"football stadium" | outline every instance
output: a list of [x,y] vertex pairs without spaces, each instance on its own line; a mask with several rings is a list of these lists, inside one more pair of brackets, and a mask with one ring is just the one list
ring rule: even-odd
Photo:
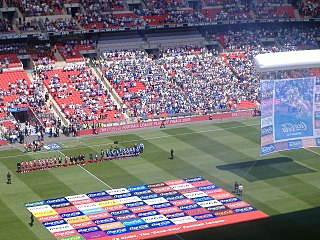
[[1,0],[0,8],[0,240],[104,240],[151,239],[172,240],[211,239],[317,239],[320,234],[320,149],[320,6],[320,0],[33,0]]

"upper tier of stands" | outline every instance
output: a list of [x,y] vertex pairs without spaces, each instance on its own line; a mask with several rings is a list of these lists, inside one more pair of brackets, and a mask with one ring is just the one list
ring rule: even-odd
[[[22,15],[18,14],[18,18],[9,20],[0,16],[0,32],[25,31],[40,31],[41,25],[48,32],[62,32],[83,29],[119,28],[130,27],[145,27],[157,25],[210,23],[219,21],[234,20],[263,19],[275,19],[318,18],[320,15],[319,1],[299,1],[294,5],[288,4],[287,1],[277,0],[268,1],[264,0],[247,1],[233,0],[206,0],[200,6],[193,8],[192,4],[185,0],[141,0],[138,4],[134,4],[128,0],[107,1],[97,0],[57,0],[53,1],[45,0],[27,0],[23,1],[13,0],[5,0],[5,5],[16,7]],[[70,16],[70,3],[77,3],[77,10]],[[38,19],[39,16],[46,16],[47,18]]]

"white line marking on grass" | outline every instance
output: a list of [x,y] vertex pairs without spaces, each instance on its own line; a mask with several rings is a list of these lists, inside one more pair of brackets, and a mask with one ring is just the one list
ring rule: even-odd
[[[89,171],[84,168],[80,165],[76,165],[79,167],[83,170],[89,174],[97,180],[101,182],[103,184],[111,189],[113,189],[112,187],[100,179]],[[59,150],[57,151],[64,156],[66,156],[64,153]]]
[[[205,130],[194,132],[177,134],[173,135],[166,135],[154,137],[144,138],[139,138],[139,139],[124,141],[120,143],[127,143],[140,141],[144,141],[156,139],[167,138],[181,136],[190,135],[194,134],[211,132],[218,131],[234,129],[247,127],[256,126],[260,124],[253,124],[249,125],[240,126],[225,128],[213,129]],[[94,145],[86,145],[85,143],[81,143],[83,144],[83,146],[77,147],[72,147],[68,148],[68,150],[73,149],[80,149],[86,147],[90,148],[91,147],[98,147],[100,146],[111,145],[115,143],[98,144]],[[39,152],[32,153],[34,152],[27,153],[23,155],[7,156],[0,157],[0,159],[7,158],[19,157],[27,155],[33,155],[42,154],[45,152],[41,151]],[[106,136],[100,137],[103,138],[107,138],[108,136],[104,135]],[[51,152],[60,151],[58,150],[53,150],[55,151],[51,151]]]
[[90,172],[84,168],[80,165],[76,165],[85,171],[93,177],[99,181],[103,184],[105,185],[111,189],[114,189],[112,187],[100,179]]
[[185,240],[177,234],[174,234],[181,240]]

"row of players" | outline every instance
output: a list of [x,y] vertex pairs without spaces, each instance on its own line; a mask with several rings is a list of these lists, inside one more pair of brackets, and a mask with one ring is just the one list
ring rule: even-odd
[[22,161],[17,163],[17,172],[27,172],[37,170],[43,170],[51,168],[71,166],[72,165],[79,165],[77,164],[83,165],[88,162],[90,163],[97,162],[105,160],[111,160],[121,158],[125,158],[137,156],[144,151],[144,146],[142,142],[140,145],[136,144],[132,147],[125,148],[121,148],[117,146],[113,148],[107,149],[106,151],[102,150],[100,152],[100,157],[97,152],[96,154],[90,153],[89,156],[89,160],[86,160],[85,155],[80,153],[78,156],[65,156],[63,160],[60,154],[57,158],[56,156],[52,157],[39,159],[35,159],[30,161]]

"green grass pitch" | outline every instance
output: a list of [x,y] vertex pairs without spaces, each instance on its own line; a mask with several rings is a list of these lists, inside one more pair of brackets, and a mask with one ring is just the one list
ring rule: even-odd
[[[163,240],[194,239],[309,239],[315,236],[320,236],[320,149],[314,148],[289,151],[269,155],[263,157],[259,157],[260,133],[259,118],[248,118],[229,121],[200,123],[183,126],[169,126],[165,129],[152,129],[120,135],[92,136],[77,138],[71,137],[60,143],[64,148],[61,152],[44,150],[38,153],[32,153],[26,154],[17,148],[0,151],[0,240],[51,240],[55,238],[37,220],[33,227],[29,226],[29,214],[23,203],[39,200],[96,191],[135,185],[159,182],[172,179],[201,176],[231,192],[234,181],[241,182],[245,188],[242,199],[271,216],[270,218],[194,232],[162,237]],[[56,155],[77,155],[81,152],[87,155],[91,152],[98,152],[113,145],[114,141],[118,141],[120,146],[130,146],[136,143],[144,142],[145,152],[137,158],[122,159],[86,165],[82,167],[76,166],[19,174],[15,172],[17,161],[28,160]],[[6,184],[6,175],[8,171],[12,172],[12,185]],[[171,146],[176,151],[174,160],[169,159],[169,153]]]

